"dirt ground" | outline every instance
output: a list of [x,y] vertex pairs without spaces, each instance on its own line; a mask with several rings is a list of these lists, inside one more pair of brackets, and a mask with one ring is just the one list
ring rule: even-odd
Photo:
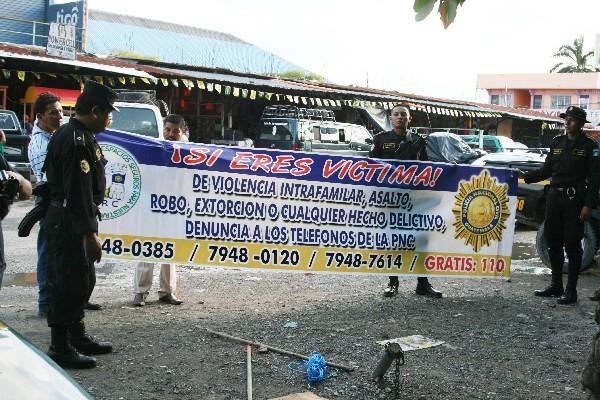
[[[343,372],[309,389],[305,376],[290,371],[288,365],[295,360],[273,353],[255,354],[253,366],[254,399],[267,399],[309,390],[327,399],[395,399],[390,373],[382,385],[373,384],[369,377],[383,352],[376,340],[418,334],[445,341],[444,345],[430,349],[407,352],[405,365],[401,367],[401,399],[586,399],[580,385],[580,375],[593,335],[599,329],[593,321],[594,303],[586,298],[600,285],[600,279],[593,273],[587,273],[580,279],[579,302],[577,306],[556,306],[555,302],[534,297],[533,290],[544,286],[548,281],[532,247],[536,232],[520,230],[515,234],[514,271],[510,280],[459,280],[437,279],[432,283],[446,295],[444,299],[429,299],[414,295],[415,279],[402,279],[399,296],[388,300],[381,295],[386,278],[373,276],[343,276],[270,273],[179,267],[180,294],[185,303],[180,306],[158,305],[156,292],[151,293],[147,307],[131,307],[133,273],[132,264],[105,264],[98,267],[98,282],[92,300],[103,305],[103,310],[87,312],[86,320],[90,333],[113,342],[115,353],[98,357],[98,367],[92,370],[69,372],[81,385],[98,399],[246,399],[246,379],[245,355],[242,346],[205,334],[204,327],[305,354],[319,352],[332,362],[354,365],[358,369],[352,373]],[[35,232],[27,239],[16,238],[16,224],[31,206],[31,202],[19,202],[3,222],[8,266],[0,296],[0,317],[40,348],[46,349],[49,343],[49,331],[45,320],[37,317],[37,288],[35,284]],[[297,322],[298,328],[283,327],[288,322]]]

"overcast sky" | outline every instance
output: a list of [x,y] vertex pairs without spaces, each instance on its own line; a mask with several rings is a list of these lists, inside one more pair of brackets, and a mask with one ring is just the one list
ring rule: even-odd
[[413,0],[305,0],[301,1],[279,0],[172,0],[161,2],[134,0],[89,0],[90,8],[189,25],[229,33],[320,74],[335,83],[366,86],[368,73],[369,87],[447,98],[486,101],[485,95],[476,92],[476,73],[547,72],[557,61],[551,57],[561,44],[570,43],[578,36],[584,36],[586,49],[595,48],[596,33],[600,33],[600,0],[467,0],[459,10],[456,21],[445,31],[437,14],[432,14],[423,22],[414,22]]

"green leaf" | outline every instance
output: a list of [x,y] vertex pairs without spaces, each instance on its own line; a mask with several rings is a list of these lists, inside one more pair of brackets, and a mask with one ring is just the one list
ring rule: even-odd
[[421,21],[425,19],[432,11],[437,0],[415,0],[413,8],[416,13],[415,17],[416,21]]
[[456,0],[441,0],[440,8],[439,9],[440,13],[440,17],[443,23],[445,29],[447,29],[449,25],[453,22],[455,18],[457,13],[458,1]]

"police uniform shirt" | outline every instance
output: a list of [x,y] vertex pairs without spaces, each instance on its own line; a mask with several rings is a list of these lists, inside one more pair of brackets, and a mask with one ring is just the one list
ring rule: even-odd
[[525,183],[532,183],[551,178],[551,186],[562,188],[573,187],[577,190],[581,190],[587,185],[587,192],[584,205],[593,208],[597,205],[600,180],[600,171],[598,162],[599,148],[595,141],[581,133],[575,140],[569,140],[566,134],[554,137],[550,147],[550,152],[547,156],[542,168],[525,174]]
[[103,201],[106,184],[104,169],[106,162],[94,135],[77,119],[71,118],[69,122],[58,129],[49,142],[45,166],[51,199],[54,204],[62,204],[66,208],[68,216],[71,220],[74,231],[79,234],[83,234],[98,231],[97,208]]
[[427,161],[427,156],[425,149],[426,144],[425,140],[418,135],[413,133],[407,132],[406,136],[400,136],[393,130],[379,133],[374,138],[374,143],[369,155],[371,157],[383,159],[412,160],[416,160]]

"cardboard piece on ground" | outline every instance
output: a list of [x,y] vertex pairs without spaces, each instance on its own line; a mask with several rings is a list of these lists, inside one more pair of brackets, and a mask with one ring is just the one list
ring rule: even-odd
[[414,350],[430,348],[444,344],[444,341],[440,341],[422,336],[423,335],[413,335],[404,337],[381,341],[375,342],[383,346],[389,343],[399,343],[403,351],[414,351]]
[[303,393],[298,393],[287,395],[287,396],[270,399],[271,400],[327,400],[327,399],[320,397],[316,395],[311,392],[305,392]]

